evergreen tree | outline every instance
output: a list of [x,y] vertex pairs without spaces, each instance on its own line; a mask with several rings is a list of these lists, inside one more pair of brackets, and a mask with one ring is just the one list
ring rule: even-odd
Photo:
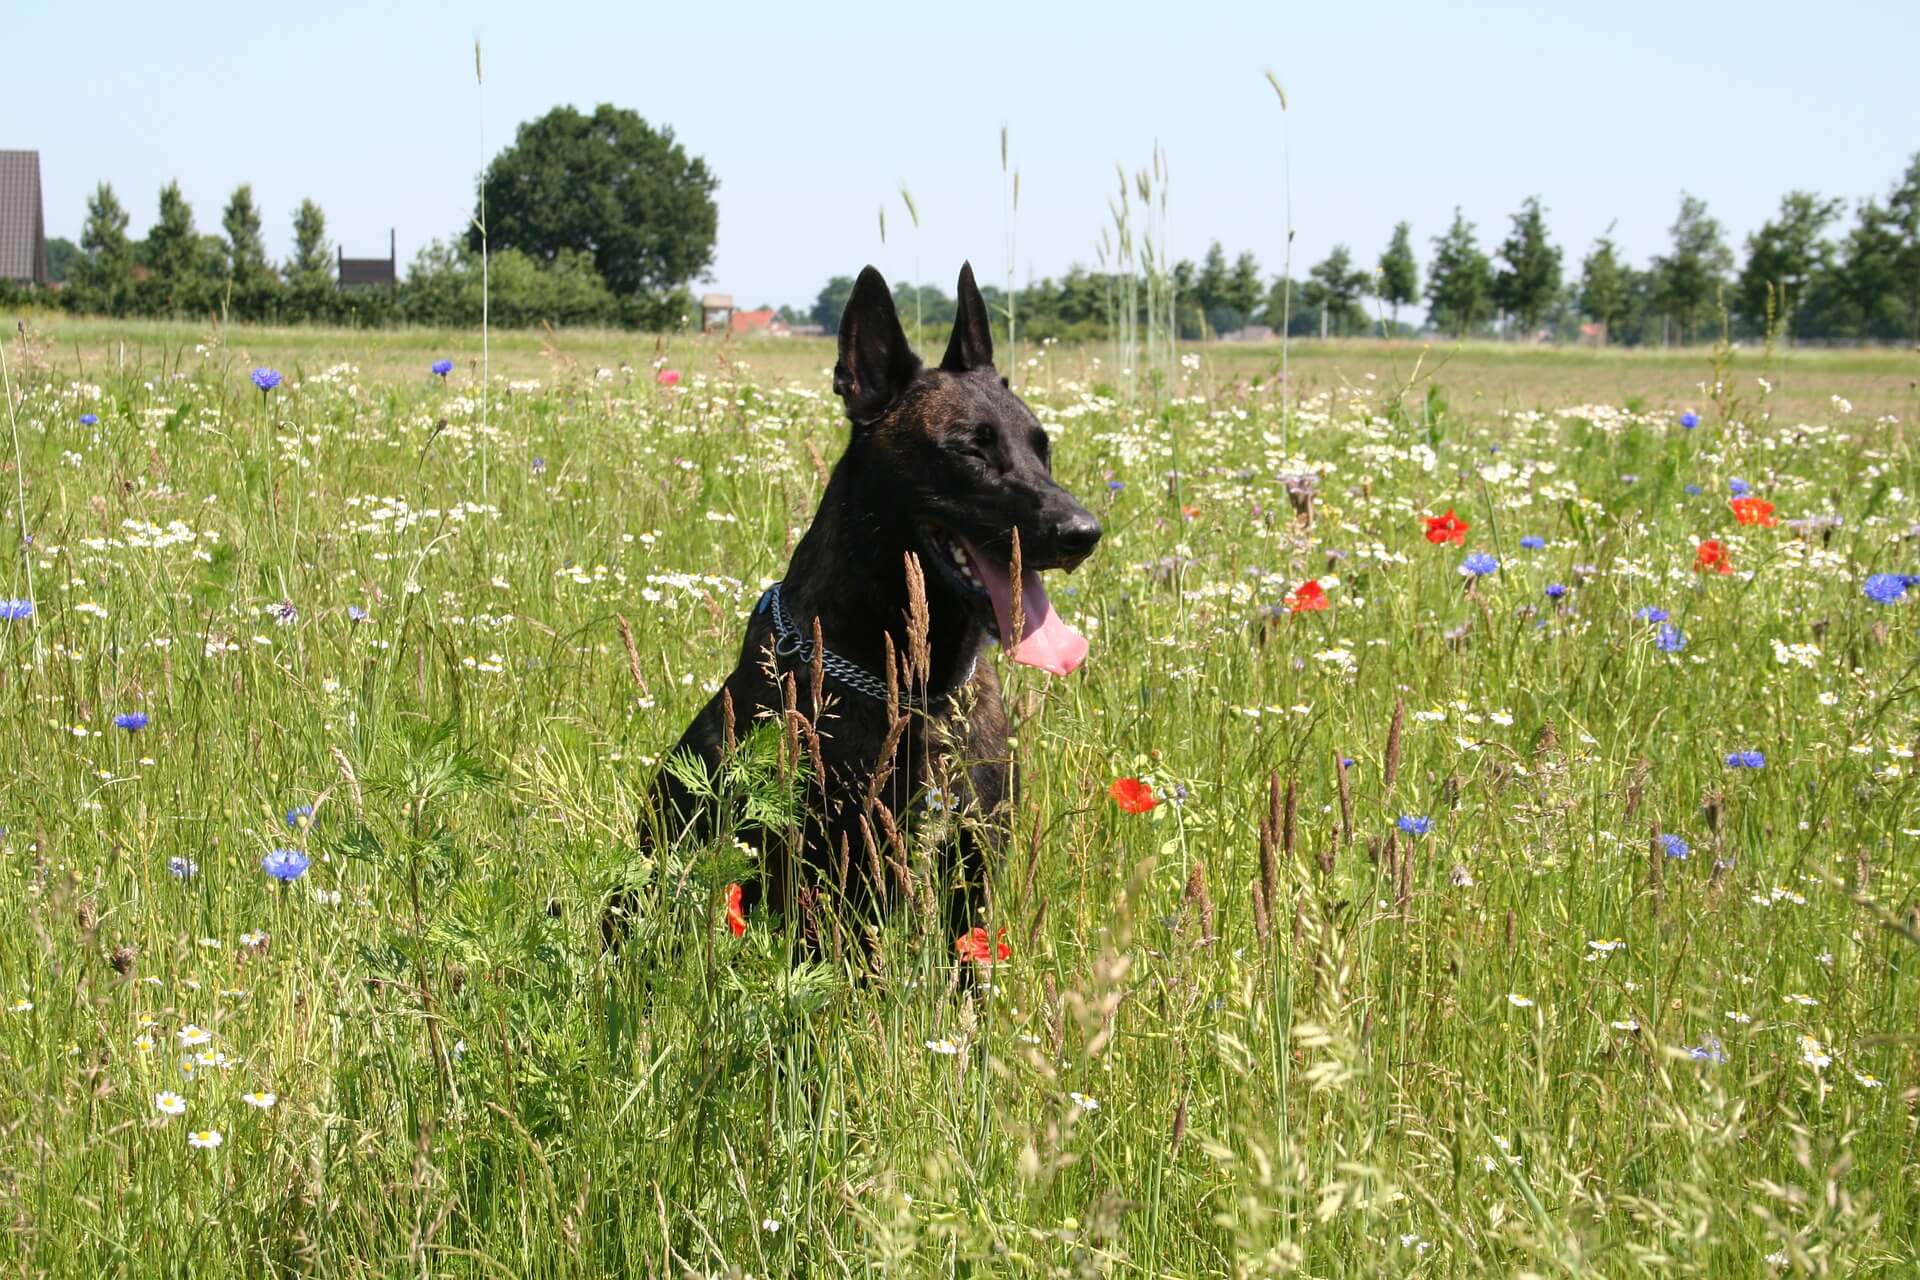
[[269,314],[278,280],[267,260],[261,217],[253,201],[250,184],[243,184],[235,189],[223,214],[222,224],[225,235],[224,254],[226,260],[230,310],[246,319],[260,319]]
[[1390,244],[1379,260],[1378,297],[1389,306],[1392,323],[1397,328],[1399,307],[1413,304],[1419,297],[1417,260],[1411,247],[1409,223],[1403,221],[1396,224]]
[[1493,280],[1493,300],[1502,311],[1518,319],[1523,332],[1530,337],[1538,329],[1541,316],[1559,293],[1561,285],[1561,250],[1549,242],[1539,197],[1529,197],[1512,217],[1512,231],[1498,250],[1503,264]]
[[1705,202],[1683,191],[1680,213],[1671,229],[1672,252],[1654,260],[1655,300],[1660,310],[1679,325],[1684,342],[1693,343],[1702,311],[1715,302],[1732,267],[1732,255],[1719,222],[1708,214]]
[[100,183],[87,203],[87,216],[81,239],[82,254],[73,267],[73,304],[80,309],[108,315],[124,315],[132,302],[134,251],[127,235],[129,217],[109,183]]
[[288,291],[288,308],[294,316],[310,321],[325,320],[338,312],[340,300],[334,286],[334,255],[327,239],[324,212],[311,198],[302,200],[293,218],[294,252],[284,268]]
[[1491,304],[1492,279],[1490,262],[1478,247],[1473,224],[1466,220],[1457,205],[1453,221],[1446,233],[1433,239],[1435,254],[1429,270],[1426,294],[1430,304],[1430,319],[1438,327],[1448,330],[1456,337],[1463,337],[1488,317]]
[[213,299],[216,265],[208,259],[203,242],[194,226],[192,210],[176,182],[170,182],[160,190],[157,221],[149,231],[142,248],[142,259],[150,274],[143,284],[143,310],[153,314],[170,315],[193,314],[209,309]]

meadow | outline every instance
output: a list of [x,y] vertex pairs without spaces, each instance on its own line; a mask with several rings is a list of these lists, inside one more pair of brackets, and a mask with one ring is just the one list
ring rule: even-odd
[[[1052,594],[1094,650],[1066,679],[1004,666],[1023,782],[992,904],[1010,954],[959,984],[953,944],[915,907],[887,925],[877,974],[846,953],[798,962],[791,934],[760,914],[730,928],[725,889],[754,870],[729,844],[640,852],[632,834],[658,759],[733,661],[743,619],[805,525],[845,433],[822,342],[739,344],[612,334],[494,334],[485,385],[475,336],[57,322],[10,341],[0,606],[0,1172],[3,1269],[16,1275],[1913,1275],[1920,1252],[1920,818],[1913,753],[1920,744],[1920,359],[1903,353],[1613,352],[1331,344],[1278,349],[1191,347],[1158,388],[1132,387],[1106,347],[1025,349],[1009,371],[1053,434],[1057,473],[1107,525],[1098,554]],[[597,927],[611,885],[643,882],[648,922],[611,958]],[[932,897],[926,850],[908,858],[918,900]]]

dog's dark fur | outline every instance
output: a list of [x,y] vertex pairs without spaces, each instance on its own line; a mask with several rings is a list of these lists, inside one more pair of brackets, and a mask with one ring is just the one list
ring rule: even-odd
[[[763,718],[784,721],[790,704],[815,728],[825,776],[815,786],[797,850],[786,848],[783,833],[742,833],[764,853],[763,881],[746,887],[744,899],[782,913],[817,893],[856,923],[870,922],[901,895],[898,843],[927,811],[926,788],[941,786],[947,827],[940,867],[949,930],[954,937],[979,924],[986,859],[1004,833],[1011,786],[1007,721],[993,664],[982,653],[994,618],[954,566],[941,533],[963,537],[988,554],[1010,558],[1015,529],[1026,568],[1075,568],[1099,541],[1101,526],[1051,475],[1048,438],[1035,416],[993,368],[990,320],[969,265],[959,275],[957,320],[940,367],[926,369],[908,346],[886,283],[871,266],[862,271],[843,315],[833,384],[851,419],[851,439],[832,473],[811,527],[794,550],[782,586],[786,610],[801,633],[876,676],[910,653],[908,554],[917,555],[924,579],[931,700],[898,728],[885,703],[825,679],[823,707],[814,705],[813,672],[793,658],[773,656],[774,625],[766,609],[752,615],[735,668],[677,744],[712,768],[726,749],[729,732],[743,735]],[[655,783],[664,833],[711,832],[712,820],[670,773]],[[618,934],[619,902],[609,917],[610,940]],[[978,657],[970,683],[955,687]]]

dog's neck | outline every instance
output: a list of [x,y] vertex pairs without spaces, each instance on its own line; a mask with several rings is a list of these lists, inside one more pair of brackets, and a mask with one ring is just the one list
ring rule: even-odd
[[[899,661],[908,655],[907,618],[910,609],[904,558],[913,546],[911,521],[887,510],[899,501],[895,492],[887,505],[871,492],[857,447],[837,463],[812,524],[794,550],[783,581],[782,593],[788,610],[803,636],[811,636],[814,618],[818,618],[825,647],[884,679],[888,636]],[[987,636],[974,613],[933,572],[923,575],[929,620],[930,692],[951,693],[976,658]]]

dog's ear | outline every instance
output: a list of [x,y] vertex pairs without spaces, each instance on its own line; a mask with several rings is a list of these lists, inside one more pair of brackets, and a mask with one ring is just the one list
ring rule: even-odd
[[855,425],[866,425],[878,417],[902,395],[920,367],[920,360],[909,346],[898,317],[892,295],[882,275],[870,265],[861,271],[842,316],[833,385]]
[[959,373],[993,366],[991,326],[986,305],[978,288],[969,262],[964,262],[960,272],[957,290],[957,313],[950,341],[940,367],[945,371]]

